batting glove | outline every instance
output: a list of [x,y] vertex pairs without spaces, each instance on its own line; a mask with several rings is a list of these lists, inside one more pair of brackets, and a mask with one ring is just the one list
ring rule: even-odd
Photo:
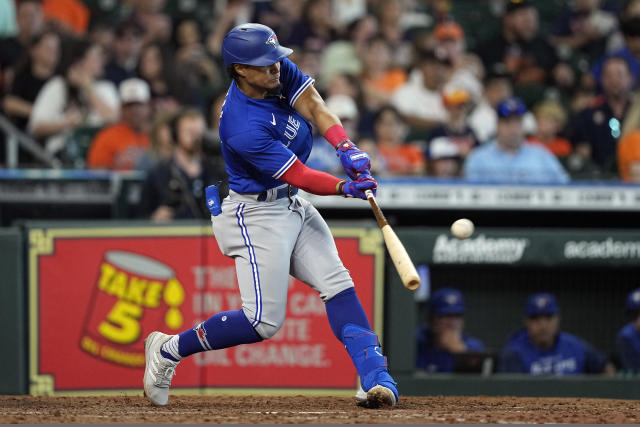
[[352,198],[358,198],[366,200],[367,198],[364,190],[372,190],[375,196],[376,193],[377,185],[376,181],[370,174],[364,174],[359,176],[356,180],[344,183],[342,187],[342,192],[345,197]]
[[336,146],[336,152],[347,175],[354,181],[358,175],[365,174],[369,174],[371,168],[370,159],[367,153],[361,150],[350,140],[345,140]]

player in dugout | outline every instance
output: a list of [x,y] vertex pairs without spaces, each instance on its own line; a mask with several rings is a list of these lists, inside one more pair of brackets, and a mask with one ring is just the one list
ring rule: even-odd
[[432,295],[429,302],[429,324],[419,327],[417,335],[417,348],[416,367],[419,371],[430,372],[452,372],[456,370],[456,360],[454,356],[470,352],[480,352],[485,350],[485,346],[480,340],[463,333],[464,323],[465,302],[462,294],[459,290],[451,288],[441,288]]
[[525,328],[512,335],[502,353],[499,368],[499,372],[518,373],[527,373],[533,375],[564,375],[614,373],[614,367],[604,356],[590,345],[574,335],[559,330],[560,319],[559,306],[554,295],[547,293],[537,293],[529,296],[525,306]]
[[640,288],[638,288],[628,294],[626,301],[626,311],[630,320],[619,332],[617,336],[616,345],[620,360],[621,368],[626,371],[632,371],[640,374]]
[[[398,399],[396,384],[390,375],[377,336],[372,330],[363,308],[356,294],[352,278],[340,259],[330,230],[316,209],[304,199],[297,196],[298,188],[317,195],[335,195],[366,199],[365,190],[375,190],[378,183],[370,176],[370,158],[351,141],[336,115],[329,110],[313,85],[314,79],[304,74],[288,57],[293,51],[280,45],[273,29],[260,24],[242,24],[228,32],[222,43],[223,57],[232,80],[222,110],[219,129],[229,182],[229,196],[221,203],[215,196],[207,198],[212,214],[213,232],[222,253],[235,259],[242,304],[242,310],[221,312],[176,336],[153,331],[145,340],[146,365],[143,383],[146,396],[156,405],[165,405],[168,399],[170,383],[180,360],[195,353],[257,342],[271,338],[280,329],[285,319],[289,274],[311,286],[325,303],[326,312],[333,333],[344,345],[360,377],[363,392],[356,395],[358,404],[371,407],[395,405]],[[346,181],[305,166],[313,144],[311,123],[315,124],[322,135],[333,145],[350,180]]]

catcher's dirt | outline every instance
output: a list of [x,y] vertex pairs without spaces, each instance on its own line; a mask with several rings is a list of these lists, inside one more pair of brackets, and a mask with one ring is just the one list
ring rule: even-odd
[[247,423],[379,423],[550,423],[640,423],[640,404],[634,401],[601,399],[567,398],[462,397],[402,397],[397,407],[373,410],[357,407],[353,398],[296,396],[285,397],[251,396],[172,396],[167,407],[155,407],[142,397],[52,397],[0,396],[0,423]]

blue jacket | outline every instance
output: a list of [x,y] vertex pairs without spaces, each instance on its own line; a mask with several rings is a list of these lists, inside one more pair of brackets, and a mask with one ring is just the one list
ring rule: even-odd
[[[430,372],[452,372],[454,368],[454,359],[452,354],[447,351],[435,348],[432,334],[428,326],[424,325],[417,330],[417,347],[416,368],[422,370]],[[484,351],[486,346],[479,340],[463,333],[462,339],[469,351]]]
[[636,371],[640,372],[640,332],[636,330],[632,323],[627,323],[620,331],[617,336],[616,345],[620,358],[623,369]]

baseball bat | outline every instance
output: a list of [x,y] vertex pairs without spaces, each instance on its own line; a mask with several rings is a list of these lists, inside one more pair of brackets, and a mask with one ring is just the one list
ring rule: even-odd
[[420,285],[420,279],[415,267],[403,245],[392,228],[388,223],[371,190],[366,190],[365,193],[383,234],[384,240],[391,258],[404,286],[410,290],[416,290]]

